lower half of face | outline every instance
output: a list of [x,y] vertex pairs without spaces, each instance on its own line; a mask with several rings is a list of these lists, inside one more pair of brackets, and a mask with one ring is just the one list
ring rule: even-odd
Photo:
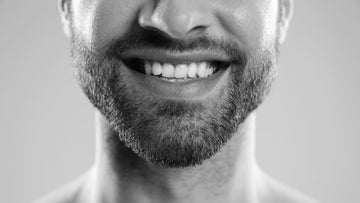
[[123,142],[139,156],[155,165],[166,167],[184,167],[199,164],[211,157],[227,142],[236,131],[238,127],[261,102],[268,91],[275,76],[275,66],[277,59],[277,46],[275,40],[272,46],[265,48],[261,47],[256,51],[247,49],[226,36],[220,39],[210,37],[206,35],[195,38],[190,42],[178,41],[162,35],[152,30],[143,30],[130,30],[127,35],[113,41],[100,50],[92,50],[86,40],[79,33],[74,35],[72,42],[72,52],[76,67],[76,76],[83,90],[95,107],[104,115],[111,125],[119,134],[119,141]]

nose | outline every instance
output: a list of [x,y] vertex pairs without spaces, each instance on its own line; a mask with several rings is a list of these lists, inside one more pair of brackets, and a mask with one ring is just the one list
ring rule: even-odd
[[140,26],[144,28],[150,29],[154,29],[164,33],[170,37],[179,39],[188,37],[189,36],[203,31],[210,26],[212,21],[210,9],[205,2],[209,0],[160,0],[156,1],[155,0],[147,2],[142,8],[139,13],[138,20]]

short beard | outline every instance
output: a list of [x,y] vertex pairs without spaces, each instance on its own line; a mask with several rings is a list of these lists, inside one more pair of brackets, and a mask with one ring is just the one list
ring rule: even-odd
[[[81,87],[91,102],[104,116],[114,130],[118,132],[118,139],[110,138],[111,142],[117,141],[122,142],[140,157],[157,166],[166,167],[184,167],[197,165],[216,154],[220,149],[232,136],[238,127],[263,100],[269,90],[276,73],[275,69],[278,53],[276,43],[272,48],[252,56],[233,42],[225,40],[217,40],[211,39],[207,36],[202,36],[190,42],[181,42],[170,39],[150,30],[141,31],[137,30],[110,44],[101,50],[91,50],[80,36],[75,35],[72,40],[72,55],[76,65],[75,73]],[[195,102],[167,99],[155,96],[145,96],[135,90],[126,82],[127,78],[123,74],[124,67],[121,62],[118,53],[133,47],[139,48],[144,47],[156,47],[180,52],[189,50],[202,49],[220,50],[226,53],[232,59],[231,74],[231,79],[218,97],[208,102],[203,101]]]

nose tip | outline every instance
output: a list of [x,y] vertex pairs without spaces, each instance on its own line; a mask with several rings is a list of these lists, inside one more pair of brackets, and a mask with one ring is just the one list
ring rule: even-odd
[[169,32],[173,35],[179,37],[183,37],[187,35],[188,34],[195,32],[199,32],[202,30],[206,29],[211,24],[206,21],[206,20],[202,18],[201,14],[197,12],[194,12],[190,14],[182,13],[178,14],[178,15],[166,18],[167,19],[166,24],[168,27]]
[[210,18],[206,11],[200,7],[190,6],[189,2],[186,3],[186,0],[173,0],[171,1],[161,1],[155,6],[145,6],[141,11],[139,15],[138,21],[140,26],[144,28],[155,29],[167,34],[169,36],[173,38],[184,38],[191,33],[195,33],[205,29],[210,26]]

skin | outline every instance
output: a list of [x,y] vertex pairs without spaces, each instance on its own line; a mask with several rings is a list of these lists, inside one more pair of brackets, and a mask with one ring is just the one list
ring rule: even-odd
[[[256,162],[254,150],[255,128],[255,111],[249,114],[245,120],[239,125],[229,141],[216,154],[199,165],[182,168],[158,167],[141,158],[121,142],[113,139],[118,134],[103,115],[96,109],[96,156],[94,165],[89,171],[77,180],[61,189],[37,201],[41,203],[50,202],[57,202],[61,203],[70,202],[102,203],[135,202],[200,202],[285,203],[310,203],[315,201],[275,180],[262,171]],[[291,17],[293,4],[292,0],[284,0],[280,2],[275,0],[141,0],[60,0],[60,11],[65,34],[70,37],[80,35],[90,49],[101,49],[113,40],[121,37],[130,29],[134,22],[143,28],[149,28],[157,30],[174,39],[188,40],[205,31],[209,35],[215,38],[225,37],[230,38],[250,53],[254,53],[271,48],[275,43],[282,44],[285,38]]]

